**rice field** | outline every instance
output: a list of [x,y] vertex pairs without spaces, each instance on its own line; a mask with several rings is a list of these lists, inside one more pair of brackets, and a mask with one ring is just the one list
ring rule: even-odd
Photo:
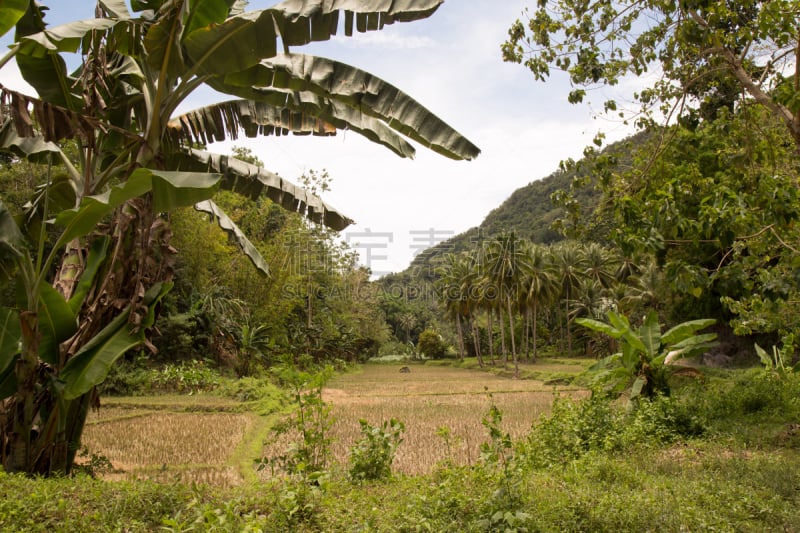
[[[397,453],[393,470],[409,475],[428,473],[444,460],[459,465],[468,465],[478,460],[480,444],[486,440],[487,431],[481,422],[493,401],[503,414],[502,428],[516,438],[523,436],[537,417],[549,411],[554,397],[554,388],[533,380],[514,380],[478,371],[432,366],[412,366],[410,373],[399,373],[400,366],[382,365],[366,365],[360,372],[337,376],[323,391],[323,398],[332,408],[334,423],[331,431],[333,461],[345,469],[349,450],[361,436],[359,420],[364,419],[374,426],[395,417],[405,424],[404,440]],[[282,446],[284,442],[268,443],[265,449],[265,456],[276,455],[275,445]],[[574,389],[562,389],[560,394],[584,394]],[[450,435],[446,440],[441,434]]]
[[93,453],[101,454],[111,461],[115,471],[105,475],[110,478],[132,478],[141,477],[163,481],[186,480],[226,486],[238,484],[242,481],[242,475],[231,464],[233,453],[255,424],[256,416],[248,414],[212,413],[178,413],[132,409],[109,408],[102,409],[90,419],[83,436],[82,443]]
[[[445,460],[457,465],[468,465],[478,461],[480,444],[486,440],[487,431],[481,422],[493,401],[503,414],[502,427],[514,437],[522,437],[538,417],[549,411],[555,394],[554,388],[536,380],[515,380],[480,371],[428,365],[412,365],[409,373],[401,373],[399,365],[365,365],[360,371],[336,376],[323,391],[323,399],[330,407],[334,422],[330,432],[333,470],[346,470],[349,450],[361,437],[360,418],[375,426],[394,418],[404,422],[406,429],[394,463],[394,471],[409,475],[428,473]],[[250,412],[240,412],[242,404],[216,397],[198,395],[177,397],[162,396],[108,399],[105,407],[89,416],[82,443],[91,452],[111,460],[115,471],[103,474],[107,479],[144,478],[166,482],[183,481],[228,486],[269,474],[267,470],[254,474],[254,462],[264,457],[277,456],[290,442],[291,434],[276,438],[266,429],[271,420]],[[580,389],[561,387],[557,393],[567,395],[585,394]]]

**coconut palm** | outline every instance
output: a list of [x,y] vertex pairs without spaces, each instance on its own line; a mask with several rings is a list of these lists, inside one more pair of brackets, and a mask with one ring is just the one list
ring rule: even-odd
[[585,263],[581,249],[578,244],[568,242],[557,245],[551,248],[553,264],[556,272],[556,276],[560,289],[563,305],[567,344],[567,353],[572,354],[572,341],[570,307],[575,292],[580,286],[584,275]]
[[521,284],[521,308],[525,309],[526,321],[531,324],[533,345],[533,361],[537,360],[537,326],[539,309],[553,300],[557,292],[556,277],[547,252],[542,246],[530,243],[524,247],[525,258]]
[[463,281],[469,274],[469,260],[466,255],[448,254],[443,257],[442,264],[435,269],[437,275],[436,284],[440,297],[444,303],[446,313],[455,322],[458,340],[459,357],[463,360],[465,353],[465,345],[463,329],[463,321],[467,315],[469,307],[467,293],[464,289]]
[[[515,368],[515,376],[519,375],[518,355],[516,349],[514,319],[514,305],[518,300],[525,258],[523,251],[522,241],[516,237],[515,232],[501,235],[491,242],[487,251],[487,265],[492,282],[497,286],[501,301],[505,309],[500,308],[501,326],[501,339],[503,330],[502,319],[502,312],[506,313],[509,326],[511,350]],[[506,362],[504,349],[504,366]]]
[[[212,215],[264,273],[267,264],[237,227],[210,199],[219,187],[256,199],[262,196],[339,231],[352,221],[317,197],[265,169],[199,149],[199,145],[246,136],[296,134],[333,135],[339,128],[354,131],[406,158],[415,152],[407,138],[453,159],[473,159],[479,152],[476,147],[409,96],[371,74],[334,60],[295,53],[291,49],[336,35],[342,19],[345,33],[379,30],[388,24],[424,19],[436,11],[442,0],[343,0],[336,2],[288,0],[267,9],[245,12],[240,0],[97,0],[97,18],[47,28],[44,5],[28,0],[0,4],[0,33],[15,29],[15,41],[0,67],[14,59],[24,79],[39,93],[35,97],[0,87],[0,150],[44,164],[43,181],[20,228],[5,207],[0,204],[0,271],[13,277],[26,303],[18,309],[1,309],[3,350],[0,354],[0,390],[4,391],[0,441],[7,442],[4,469],[40,473],[69,472],[89,406],[96,400],[94,390],[123,351],[146,342],[146,332],[153,326],[159,301],[169,289],[174,251],[169,244],[169,224],[163,213],[189,204]],[[176,109],[203,84],[234,98],[176,116]],[[80,51],[83,60],[77,71],[68,72],[64,55]],[[78,158],[69,158],[58,142],[73,140]]]

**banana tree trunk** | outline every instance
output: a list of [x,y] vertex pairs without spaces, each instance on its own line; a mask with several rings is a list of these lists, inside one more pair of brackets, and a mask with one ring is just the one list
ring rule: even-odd
[[9,399],[4,407],[11,415],[10,433],[8,437],[9,454],[5,457],[4,468],[7,472],[32,472],[33,444],[32,440],[35,411],[36,371],[38,360],[39,341],[38,322],[37,315],[29,310],[20,314],[20,321],[22,328],[22,353],[16,364],[15,371],[17,382],[17,389],[13,397]]

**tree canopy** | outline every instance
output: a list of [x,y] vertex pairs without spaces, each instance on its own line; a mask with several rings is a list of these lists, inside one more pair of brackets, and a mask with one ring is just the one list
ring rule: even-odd
[[[590,89],[604,85],[617,85],[627,77],[654,74],[657,78],[632,95],[639,105],[632,114],[641,125],[658,118],[656,111],[663,116],[709,114],[709,110],[725,106],[729,107],[744,95],[758,102],[783,122],[796,144],[800,146],[800,77],[798,73],[797,52],[800,39],[800,3],[795,0],[755,1],[602,0],[591,2],[584,0],[558,0],[551,2],[539,1],[536,8],[511,25],[508,40],[501,46],[505,61],[524,63],[537,80],[545,80],[555,71],[565,72],[573,86],[568,98],[573,103],[582,102]],[[619,100],[608,100],[603,103],[604,110],[627,117]]]

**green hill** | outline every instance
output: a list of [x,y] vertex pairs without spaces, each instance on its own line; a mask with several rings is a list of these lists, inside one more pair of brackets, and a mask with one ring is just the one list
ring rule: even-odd
[[[492,237],[501,233],[513,231],[519,236],[536,243],[549,244],[563,240],[564,237],[552,228],[553,223],[564,215],[564,209],[554,205],[551,199],[552,194],[559,190],[568,190],[574,178],[579,175],[586,175],[592,166],[585,157],[569,170],[558,170],[546,177],[534,181],[516,190],[499,206],[491,211],[481,224],[426,250],[415,258],[408,270],[416,271],[418,276],[427,277],[437,256],[448,253],[468,250],[483,239]],[[614,163],[611,170],[630,164],[631,147],[643,143],[643,134],[637,134],[607,146],[599,155],[610,156]],[[598,205],[601,197],[600,193],[594,185],[595,181],[590,175],[589,185],[572,192],[585,215],[591,214]]]

